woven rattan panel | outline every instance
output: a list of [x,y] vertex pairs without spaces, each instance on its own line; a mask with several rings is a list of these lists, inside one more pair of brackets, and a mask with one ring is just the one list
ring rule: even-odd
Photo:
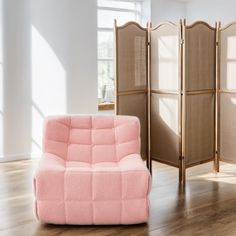
[[176,25],[164,24],[151,31],[151,89],[160,90],[172,90],[178,91],[179,87],[179,29]]
[[141,148],[142,156],[145,160],[146,156],[147,150],[147,94],[137,94],[133,95],[129,95],[119,96],[119,104],[118,102],[119,109],[119,114],[126,115],[131,115],[136,116],[140,119],[141,127]]
[[221,106],[220,115],[221,113],[220,122],[220,158],[226,160],[236,162],[236,94],[222,94],[220,100],[220,108]]
[[142,29],[132,22],[124,27],[117,28],[117,36],[116,40],[117,46],[117,72],[118,84],[117,84],[119,92],[124,91],[146,89],[147,85],[147,30]]
[[225,89],[236,90],[236,24],[234,24],[219,32],[221,33],[220,34],[220,53],[221,51],[220,60],[220,81],[221,89]]
[[231,92],[235,92],[236,88],[236,24],[234,23],[225,28],[220,31],[220,89],[224,91],[220,95],[220,136],[219,134],[220,142],[220,159],[228,161],[236,162],[236,115],[236,94]]
[[209,28],[206,24],[202,23],[198,23],[193,25],[186,28],[185,45],[186,49],[185,52],[186,62],[185,66],[186,70],[186,90],[192,90],[213,89],[215,86],[215,38],[216,34],[215,33],[215,29]]
[[151,92],[152,90],[151,99],[151,150],[152,158],[178,167],[179,149],[180,140],[179,137],[179,96],[167,94],[168,91],[174,92],[178,93],[180,84],[179,71],[179,27],[170,23],[163,23],[151,31]]
[[197,95],[188,95],[186,105],[186,166],[192,165],[206,161],[214,157],[214,98],[214,94],[201,94]]
[[[117,114],[122,115],[131,115],[136,116],[140,119],[141,127],[141,149],[143,159],[147,156],[147,94],[147,35],[147,30],[140,27],[135,23],[132,22],[116,29],[116,61],[117,93]],[[142,94],[131,94],[137,92],[137,90],[141,90]],[[120,95],[123,93],[132,93],[128,95]]]
[[152,156],[153,158],[176,166],[178,165],[179,149],[178,124],[179,119],[178,114],[179,116],[178,109],[179,109],[178,104],[178,95],[170,95],[156,94],[152,94],[151,99],[151,138]]

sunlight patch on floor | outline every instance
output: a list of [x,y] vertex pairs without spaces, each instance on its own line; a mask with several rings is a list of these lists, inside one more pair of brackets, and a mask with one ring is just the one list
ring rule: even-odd
[[236,165],[228,164],[225,164],[221,165],[220,171],[219,173],[215,173],[213,172],[197,176],[199,177],[197,178],[204,179],[210,181],[226,183],[232,184],[236,184]]

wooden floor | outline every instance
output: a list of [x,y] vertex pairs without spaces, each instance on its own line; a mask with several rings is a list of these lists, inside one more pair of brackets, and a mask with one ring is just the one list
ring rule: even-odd
[[57,226],[40,224],[34,217],[33,210],[33,193],[32,178],[38,159],[23,161],[0,164],[0,235],[24,236],[37,235],[47,236],[48,235],[61,235],[65,236],[74,235],[97,235],[101,236],[112,235],[181,235],[185,236],[196,235],[220,235],[225,236],[229,235],[236,236],[236,165],[225,164],[221,164],[221,173],[216,175],[212,171],[212,164],[206,164],[191,168],[187,170],[187,182],[185,188],[179,188],[178,183],[178,174],[177,169],[161,164],[154,163],[154,170],[150,198],[151,202],[150,211],[150,219],[148,224],[129,226]]

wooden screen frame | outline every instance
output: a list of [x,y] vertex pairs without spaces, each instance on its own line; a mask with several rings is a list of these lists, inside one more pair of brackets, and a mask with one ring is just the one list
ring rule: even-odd
[[[236,24],[236,21],[232,22],[222,28],[220,22],[216,22],[214,27],[203,21],[197,21],[190,25],[186,25],[186,20],[180,20],[179,25],[180,29],[179,62],[180,90],[178,94],[180,97],[179,102],[180,116],[180,121],[179,125],[180,129],[179,136],[180,134],[179,151],[179,165],[174,166],[179,168],[179,183],[185,183],[186,177],[186,169],[193,166],[207,162],[213,161],[214,172],[219,172],[220,161],[228,161],[221,157],[220,156],[220,94],[225,92],[236,94],[236,91],[226,91],[221,89],[220,84],[220,46],[221,39],[220,35],[221,31],[235,24]],[[215,152],[213,158],[202,162],[200,161],[186,166],[185,160],[186,152],[185,154],[186,146],[185,140],[186,136],[186,96],[190,94],[215,94],[214,107],[214,150]],[[215,30],[215,79],[215,89],[205,89],[197,91],[191,91],[186,89],[186,63],[185,52],[186,28],[190,28],[200,23],[205,25],[211,29]],[[118,93],[118,82],[117,59],[115,64],[116,92],[116,104],[115,106],[116,114],[119,114],[118,107],[119,100],[118,97],[129,93],[140,94],[145,93],[147,96],[147,166],[151,172],[152,166],[152,148],[150,144],[151,138],[151,121],[150,117],[151,111],[151,93],[155,93],[174,94],[169,91],[151,91],[151,43],[150,32],[165,23],[168,23],[172,25],[177,25],[170,22],[163,22],[153,29],[151,23],[147,23],[147,28],[144,28],[135,22],[129,22],[122,26],[118,27],[115,20],[115,58],[117,53],[117,28],[124,27],[130,24],[135,24],[142,29],[147,30],[147,53],[146,51],[147,59],[147,89],[138,91],[137,90],[120,93]],[[171,163],[165,162],[166,165]]]
[[236,90],[234,89],[222,89],[221,84],[221,35],[222,31],[226,30],[230,27],[232,26],[236,26],[236,21],[233,21],[229,23],[222,27],[221,24],[221,22],[218,22],[218,43],[217,56],[218,58],[217,63],[218,85],[217,93],[218,101],[217,106],[218,110],[217,119],[218,119],[217,126],[218,133],[217,134],[217,149],[216,162],[216,170],[217,172],[221,171],[219,169],[220,161],[228,163],[236,164],[236,160],[229,160],[223,156],[222,157],[221,150],[221,140],[220,136],[221,132],[220,124],[221,116],[220,112],[221,110],[221,95],[226,94],[231,94],[236,95]]
[[[186,169],[200,164],[208,162],[213,161],[214,165],[214,170],[217,170],[217,166],[218,166],[216,150],[218,138],[217,140],[217,126],[218,122],[216,113],[218,105],[217,94],[216,95],[218,83],[216,83],[218,80],[217,61],[218,59],[217,54],[218,36],[217,32],[218,26],[215,22],[215,27],[210,26],[209,24],[203,21],[196,21],[189,25],[186,25],[186,20],[184,19],[182,23],[182,29],[183,49],[181,64],[182,62],[182,92],[183,96],[182,103],[182,155],[183,153],[182,160],[182,164],[179,176],[180,182],[185,182],[186,176]],[[185,144],[186,136],[186,105],[187,95],[194,95],[196,94],[210,94],[215,95],[214,104],[214,138],[213,143],[214,147],[212,151],[213,151],[213,157],[208,159],[209,160],[198,161],[194,163],[186,165],[186,159],[185,161],[186,153],[186,142]],[[186,45],[185,47],[186,39],[186,29],[190,29],[199,24],[204,25],[210,29],[215,31],[215,59],[214,63],[215,71],[215,76],[214,74],[215,79],[214,83],[215,89],[211,89],[191,90],[187,89],[186,84]]]
[[[116,95],[115,114],[118,115],[119,113],[119,97],[122,96],[140,94],[144,94],[147,96],[146,103],[147,114],[144,114],[147,116],[146,133],[146,164],[148,169],[152,172],[152,163],[150,153],[150,124],[149,119],[150,121],[149,112],[150,103],[149,101],[150,97],[149,92],[149,83],[150,85],[149,78],[149,53],[150,55],[149,46],[149,24],[147,24],[147,28],[145,28],[141,26],[136,22],[132,21],[130,21],[125,24],[121,26],[117,26],[117,22],[115,19],[114,24],[114,30],[115,38],[114,42],[115,52],[114,58],[115,56],[115,82],[116,92],[115,90]],[[133,90],[121,92],[119,91],[118,70],[118,62],[117,58],[118,52],[118,41],[119,39],[118,34],[118,30],[123,29],[129,26],[134,25],[144,31],[146,31],[146,89],[137,90]]]
[[[182,47],[181,25],[181,21],[180,24],[176,24],[168,21],[161,23],[155,27],[154,28],[150,27],[149,32],[150,36],[150,51],[152,54],[152,51],[151,32],[153,32],[164,26],[167,26],[172,27],[178,31],[178,35],[177,33],[178,39],[178,87],[177,91],[168,90],[164,89],[153,89],[151,84],[152,82],[151,75],[150,78],[150,105],[151,103],[151,95],[157,94],[158,95],[174,96],[178,96],[178,137],[179,153],[176,160],[178,164],[175,164],[166,160],[161,159],[157,157],[154,158],[152,152],[152,147],[151,150],[151,157],[157,161],[162,163],[176,167],[181,169],[182,152],[181,135],[182,131],[181,120],[181,114],[182,108],[181,110],[182,105],[181,90],[182,90],[181,85],[182,87],[181,76],[182,72],[181,67]],[[150,72],[151,70],[151,57],[149,58],[150,62]],[[152,136],[150,133],[150,140],[152,140]],[[150,115],[152,111],[150,106],[150,108]]]

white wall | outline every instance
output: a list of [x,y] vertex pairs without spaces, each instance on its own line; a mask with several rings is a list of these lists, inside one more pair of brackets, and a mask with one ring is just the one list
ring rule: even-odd
[[72,0],[20,0],[2,0],[2,31],[3,43],[2,48],[3,86],[0,90],[4,91],[0,96],[3,101],[0,113],[0,161],[25,158],[29,157],[32,152],[39,153],[41,144],[42,126],[43,118],[49,114],[72,113],[97,113],[97,34],[96,30],[97,26],[96,0],[88,0],[84,1]]
[[[42,124],[44,117],[50,114],[71,113],[97,113],[97,11],[96,7],[97,0],[88,0],[84,1],[72,0],[0,0],[0,121],[0,161],[25,158],[40,151],[42,134]],[[217,20],[227,23],[235,19],[236,0],[192,0],[188,1],[172,0],[144,0],[143,5],[143,26],[150,17],[154,26],[162,21],[167,21],[179,22],[180,18],[186,17],[188,23],[197,20],[205,20],[212,24]]]
[[60,62],[65,72],[66,82],[66,96],[67,100],[66,109],[68,113],[88,113],[97,111],[97,63],[96,58],[97,52],[97,33],[96,31],[97,23],[96,0],[89,0],[83,1],[73,0],[67,1],[69,0],[31,0],[31,24],[46,41]]
[[19,158],[23,155],[29,155],[31,151],[30,147],[31,107],[30,109],[31,92],[31,88],[30,43],[30,23],[29,0],[24,0],[20,1],[16,0],[6,0],[2,2],[2,29],[1,27],[2,35],[2,64],[1,64],[3,72],[1,75],[3,80],[3,93],[0,94],[2,101],[1,119],[2,127],[0,134],[1,145],[0,156],[10,159],[13,158]]
[[151,0],[151,20],[154,27],[161,22],[166,21],[171,21],[178,24],[180,19],[185,17],[186,14],[185,9],[185,2],[174,0]]
[[220,21],[224,24],[226,24],[234,20],[236,20],[236,1],[234,0],[191,0],[186,3],[187,22],[192,22],[196,20],[203,20],[208,22],[213,25],[214,25],[215,21]]
[[[97,113],[97,0],[88,0],[84,1],[72,0],[0,0],[0,115],[0,162],[28,158],[33,154],[38,156],[41,150],[42,128],[44,117],[48,115],[71,113]],[[143,5],[143,21],[150,20],[150,0],[144,0]]]
[[151,0],[143,0],[142,3],[142,13],[141,11],[142,16],[141,23],[143,27],[146,27],[147,23],[151,20]]
[[151,0],[151,19],[154,26],[162,21],[168,21],[179,22],[179,18],[187,18],[187,24],[191,23],[198,20],[203,20],[207,22],[212,25],[214,25],[216,21],[221,21],[223,25],[235,20],[236,20],[236,15],[235,11],[236,7],[236,0]]

